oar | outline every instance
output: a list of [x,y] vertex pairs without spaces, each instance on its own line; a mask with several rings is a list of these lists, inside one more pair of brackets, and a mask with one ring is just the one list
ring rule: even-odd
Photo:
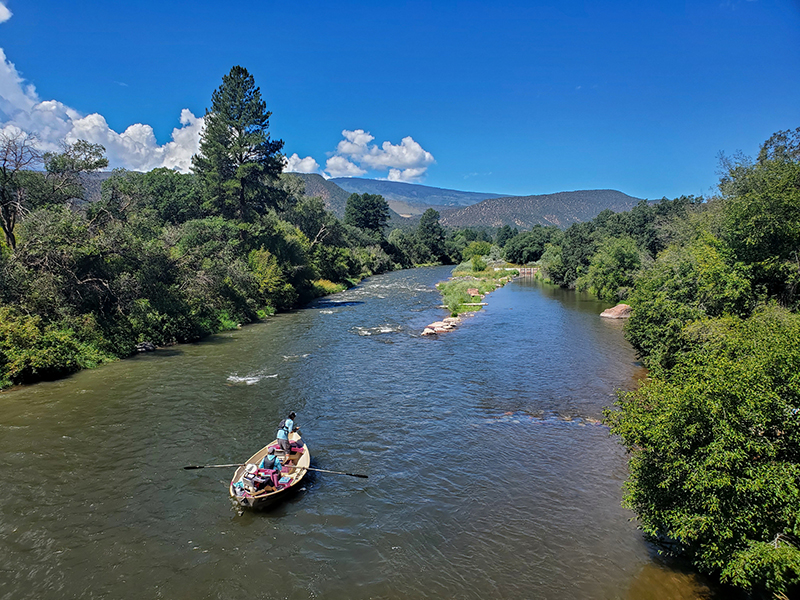
[[[303,469],[312,471],[316,471],[350,476],[362,478],[368,478],[369,475],[348,473],[322,469],[292,465],[288,465],[292,468],[297,469]],[[240,464],[223,464],[221,465],[195,465],[182,467],[187,470],[207,468],[223,468],[240,467],[244,465]]]
[[307,467],[303,467],[294,465],[293,467],[299,469],[307,469],[305,470],[324,472],[328,473],[344,475],[362,478],[368,478],[368,475],[362,474],[357,474],[328,470],[316,468]]

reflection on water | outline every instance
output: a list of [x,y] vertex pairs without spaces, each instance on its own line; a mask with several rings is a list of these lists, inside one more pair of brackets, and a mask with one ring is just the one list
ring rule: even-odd
[[[714,598],[714,593],[696,576],[659,563],[619,501],[626,472],[624,452],[599,422],[618,388],[632,389],[643,374],[617,323],[597,317],[607,304],[521,279],[489,295],[487,308],[454,331],[431,339],[419,336],[426,324],[443,317],[434,283],[448,276],[448,268],[431,268],[387,274],[297,311],[196,344],[158,351],[59,381],[0,395],[0,598],[108,597],[113,598],[452,598]],[[317,472],[297,495],[266,513],[238,513],[228,500],[226,486],[233,469],[182,470],[183,465],[235,463],[273,437],[278,420],[294,409],[317,468],[369,474],[368,480]]]

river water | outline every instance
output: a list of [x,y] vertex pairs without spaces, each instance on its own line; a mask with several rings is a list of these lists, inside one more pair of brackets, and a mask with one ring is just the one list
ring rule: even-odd
[[[606,305],[580,295],[521,278],[487,296],[489,306],[454,331],[431,339],[419,335],[425,325],[444,316],[434,284],[450,275],[447,267],[392,272],[299,310],[195,344],[164,349],[60,380],[0,394],[0,599],[133,598],[442,599],[446,598],[561,599],[679,599],[719,597],[700,578],[660,559],[619,504],[626,475],[626,454],[599,421],[618,388],[631,389],[644,374],[618,323],[597,317]],[[293,409],[317,468],[369,474],[368,480],[317,472],[294,497],[265,513],[240,512],[229,502],[226,485],[234,469],[183,470],[184,465],[239,463],[275,436],[276,423]]]

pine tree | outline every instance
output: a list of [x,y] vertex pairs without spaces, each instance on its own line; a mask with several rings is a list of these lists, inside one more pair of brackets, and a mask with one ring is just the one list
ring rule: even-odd
[[280,175],[284,160],[280,152],[283,146],[283,140],[271,140],[268,131],[271,112],[267,111],[259,88],[255,86],[254,79],[242,66],[234,66],[228,75],[223,76],[222,85],[212,93],[212,108],[206,111],[205,126],[201,139],[200,152],[193,157],[193,167],[204,188],[206,209],[229,218],[247,219],[251,211],[262,212],[271,204],[272,190],[264,184]]

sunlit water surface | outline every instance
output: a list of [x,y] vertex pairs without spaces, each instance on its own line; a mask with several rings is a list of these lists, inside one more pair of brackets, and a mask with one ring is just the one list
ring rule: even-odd
[[[205,598],[442,599],[447,598],[560,599],[679,599],[720,597],[697,576],[662,561],[637,530],[631,514],[620,506],[627,461],[623,450],[599,422],[618,389],[631,389],[644,374],[618,323],[597,317],[606,306],[579,294],[520,279],[489,295],[487,308],[454,331],[431,339],[419,335],[425,325],[444,316],[434,284],[450,275],[446,267],[388,273],[300,310],[194,344],[164,349],[55,382],[14,390],[0,396],[0,598]],[[182,466],[239,462],[274,437],[277,421],[294,408],[316,467],[370,475],[365,479],[320,473],[308,478],[302,491],[269,512],[240,514],[229,501],[226,486],[233,469],[183,470]]]

